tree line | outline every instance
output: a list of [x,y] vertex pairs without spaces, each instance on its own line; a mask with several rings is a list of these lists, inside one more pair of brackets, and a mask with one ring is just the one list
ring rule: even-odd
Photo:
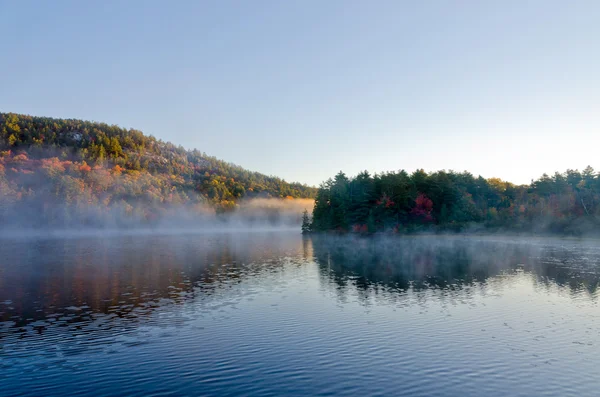
[[582,171],[570,170],[550,176],[546,174],[527,185],[516,185],[497,178],[486,179],[480,176],[476,177],[468,172],[440,171],[428,173],[421,169],[409,174],[403,170],[372,175],[365,171],[349,178],[342,172],[321,184],[316,195],[311,223],[305,218],[303,231],[330,231],[363,233],[437,231],[490,230],[570,234],[577,235],[596,232],[600,224],[600,179],[591,166]]

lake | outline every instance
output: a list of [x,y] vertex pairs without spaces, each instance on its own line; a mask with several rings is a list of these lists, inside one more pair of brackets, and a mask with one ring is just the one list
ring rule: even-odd
[[598,286],[600,278],[600,245],[595,240],[433,236],[369,238],[306,236],[290,231],[148,235],[74,235],[0,240],[0,394],[4,397],[86,395],[102,396],[263,395],[552,396],[597,396],[600,389],[600,314]]

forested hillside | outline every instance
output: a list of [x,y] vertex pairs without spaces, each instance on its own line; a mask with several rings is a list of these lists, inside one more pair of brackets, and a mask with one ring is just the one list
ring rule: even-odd
[[500,230],[524,232],[543,232],[578,235],[598,232],[600,228],[600,179],[590,166],[582,172],[571,170],[551,176],[545,175],[528,185],[518,186],[496,178],[486,179],[465,172],[461,173],[441,171],[430,173],[419,170],[411,174],[403,171],[371,175],[366,171],[350,179],[342,172],[320,186],[315,202],[311,227],[312,231],[350,231],[362,233],[387,232],[405,232],[435,230]]
[[73,223],[96,224],[109,213],[116,219],[134,218],[144,222],[151,222],[159,217],[176,216],[181,207],[199,214],[211,207],[218,212],[231,212],[242,198],[313,198],[317,189],[298,183],[289,183],[279,178],[249,171],[239,166],[219,160],[197,150],[188,150],[143,134],[139,131],[101,123],[69,119],[57,119],[0,112],[0,223],[17,223],[21,226],[39,226],[44,225],[67,226]]

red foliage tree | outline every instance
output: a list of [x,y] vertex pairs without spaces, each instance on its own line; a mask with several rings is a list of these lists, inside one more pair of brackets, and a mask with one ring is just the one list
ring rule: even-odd
[[380,199],[378,200],[376,200],[376,205],[381,206],[379,205],[383,205],[386,208],[390,208],[394,206],[395,204],[395,202],[388,196],[384,193]]
[[415,207],[411,211],[412,214],[426,221],[433,221],[433,218],[431,214],[433,208],[433,204],[432,200],[428,198],[425,194],[419,193],[415,201]]
[[358,233],[366,233],[368,232],[368,228],[367,224],[354,224],[352,230],[353,228],[353,232]]

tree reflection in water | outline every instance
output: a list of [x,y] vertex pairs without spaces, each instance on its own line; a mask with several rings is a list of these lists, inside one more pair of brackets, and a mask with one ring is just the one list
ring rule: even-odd
[[431,289],[442,290],[449,294],[467,287],[483,288],[490,278],[498,276],[506,277],[521,272],[532,273],[539,286],[569,288],[572,293],[587,292],[591,298],[596,296],[599,278],[600,251],[592,244],[571,240],[541,240],[537,239],[523,240],[512,238],[428,236],[412,237],[385,237],[365,238],[361,237],[316,235],[310,237],[315,259],[325,282],[335,284],[340,291],[351,288],[361,291],[362,296],[381,292],[403,294],[410,290],[416,292]]

